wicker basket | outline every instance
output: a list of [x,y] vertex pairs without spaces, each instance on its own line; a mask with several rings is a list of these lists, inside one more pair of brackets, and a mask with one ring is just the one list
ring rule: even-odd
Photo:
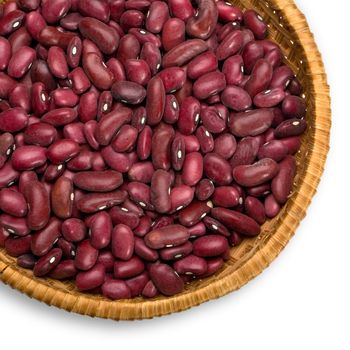
[[256,239],[246,240],[237,248],[232,249],[231,258],[220,272],[209,278],[197,281],[187,285],[184,292],[172,297],[158,297],[151,300],[140,298],[118,301],[110,301],[100,296],[79,293],[72,282],[62,282],[50,279],[34,278],[32,272],[18,267],[14,259],[5,254],[4,250],[0,250],[0,279],[6,283],[31,297],[71,312],[117,320],[128,320],[150,318],[184,310],[212,299],[220,297],[241,287],[264,270],[277,256],[289,241],[306,212],[320,180],[329,148],[329,135],[331,124],[331,116],[329,90],[321,57],[305,19],[292,0],[230,0],[235,4],[245,8],[254,8],[261,14],[268,24],[270,38],[277,42],[283,48],[286,60],[294,70],[303,85],[308,108],[308,121],[309,127],[303,139],[301,151],[298,156],[298,173],[293,194],[279,216],[264,225],[262,234]]

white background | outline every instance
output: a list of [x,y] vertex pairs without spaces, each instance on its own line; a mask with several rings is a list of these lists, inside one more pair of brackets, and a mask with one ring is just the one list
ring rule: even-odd
[[349,278],[350,234],[349,177],[350,125],[349,105],[350,99],[350,31],[349,2],[342,0],[334,0],[330,2],[315,0],[296,0],[297,4],[307,17],[324,59],[332,92],[333,123],[331,149],[323,178],[316,196],[296,235],[277,260],[264,273],[237,292],[182,313],[146,321],[118,322],[84,317],[46,306],[19,293],[0,283],[0,333],[2,348],[5,340],[9,341],[9,349],[62,349],[96,349],[100,348],[131,349],[180,349],[184,348],[209,349],[215,348],[250,349],[349,349],[350,287]]

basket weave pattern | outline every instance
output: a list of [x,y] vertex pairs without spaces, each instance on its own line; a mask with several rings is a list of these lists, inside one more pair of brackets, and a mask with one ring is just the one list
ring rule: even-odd
[[15,260],[0,249],[0,279],[4,282],[33,298],[66,310],[82,314],[118,320],[123,319],[129,320],[155,317],[184,310],[207,301],[224,295],[241,287],[264,270],[277,256],[289,241],[306,212],[320,180],[329,148],[329,135],[331,124],[331,116],[329,90],[321,57],[305,19],[292,0],[230,0],[242,8],[253,8],[260,13],[269,26],[269,38],[280,44],[285,55],[285,59],[292,68],[301,82],[306,98],[308,110],[308,129],[303,138],[301,150],[297,156],[298,171],[293,194],[278,217],[267,222],[263,227],[263,233],[255,239],[246,240],[238,247],[232,249],[230,259],[219,273],[209,278],[190,283],[181,294],[169,298],[161,296],[150,300],[139,298],[129,300],[111,301],[99,296],[79,293],[73,283],[33,277],[32,272],[18,267]]

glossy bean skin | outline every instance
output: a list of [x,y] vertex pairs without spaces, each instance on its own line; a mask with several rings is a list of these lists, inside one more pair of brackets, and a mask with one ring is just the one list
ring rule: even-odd
[[152,158],[152,162],[155,169],[159,169],[168,170],[171,165],[171,145],[175,134],[174,130],[171,126],[160,123],[154,130],[152,138],[152,152],[151,154]]
[[244,235],[251,236],[256,236],[260,234],[260,227],[256,221],[244,214],[224,208],[216,207],[211,210],[211,215],[216,219],[222,223],[228,228]]
[[146,96],[146,92],[145,88],[141,85],[133,82],[123,81],[119,81],[121,82],[116,82],[112,85],[112,89],[111,91],[113,96],[116,100],[124,103],[133,104],[138,104],[142,102],[145,98]]
[[49,196],[47,191],[43,184],[38,181],[33,181],[30,186],[25,189],[24,194],[26,200],[28,204],[28,214],[27,219],[28,227],[33,230],[39,230],[46,226],[49,220],[50,214],[50,205]]
[[164,227],[153,230],[145,235],[144,239],[147,246],[152,249],[161,249],[167,247],[167,248],[175,246],[179,246],[187,241],[189,237],[189,233],[187,229],[180,225],[170,225],[165,227]]
[[289,137],[299,136],[304,133],[307,127],[306,121],[302,119],[295,118],[291,119],[288,119],[283,122],[276,128],[274,132],[274,136],[278,139],[291,138]]
[[76,276],[77,272],[78,272],[74,264],[74,260],[65,260],[63,261],[62,261],[54,268],[49,272],[49,277],[52,278],[60,280],[70,279]]
[[252,100],[249,94],[243,89],[237,86],[229,86],[222,92],[221,96],[221,100],[224,105],[238,112],[244,111],[248,109],[252,104]]
[[130,180],[145,183],[150,183],[154,172],[155,170],[152,163],[153,162],[147,161],[143,162],[138,162],[132,165],[129,170],[128,172],[128,176]]
[[130,278],[138,275],[143,272],[145,267],[143,262],[139,257],[135,256],[133,256],[127,261],[116,261],[114,264],[114,277],[117,278]]
[[203,159],[202,155],[198,152],[194,152],[187,154],[185,157],[182,174],[182,179],[185,184],[189,186],[193,186],[197,184],[201,179],[203,174]]
[[112,228],[112,221],[108,213],[103,211],[94,215],[89,223],[89,227],[90,239],[91,244],[94,248],[99,250],[104,248],[108,246],[111,242]]
[[66,177],[60,176],[56,181],[51,191],[51,202],[52,210],[56,216],[60,218],[65,219],[70,217],[72,213],[73,203],[74,197],[72,180]]
[[97,124],[95,132],[95,137],[97,141],[100,145],[108,145],[114,136],[123,125],[129,123],[132,117],[132,110],[126,107],[121,107],[104,115]]
[[283,100],[282,107],[282,111],[284,115],[290,118],[297,118],[301,119],[305,117],[306,113],[306,104],[305,100],[300,97],[296,96],[288,96]]
[[159,169],[154,172],[152,177],[151,188],[151,202],[154,206],[156,211],[160,213],[166,213],[170,211],[171,207],[170,193],[170,189],[171,181],[170,174],[164,170]]
[[260,185],[274,178],[279,170],[278,164],[273,160],[269,158],[264,158],[257,162],[252,165],[242,165],[238,166],[233,169],[233,177],[236,182],[241,185],[247,187],[252,187]]
[[230,3],[229,3],[222,1],[218,1],[217,3],[218,11],[218,15],[220,20],[226,22],[241,22],[243,18],[243,14],[239,7],[234,6]]
[[27,212],[27,204],[23,195],[19,192],[9,189],[5,188],[0,191],[0,209],[7,214],[13,216],[18,217],[22,217],[26,216]]
[[11,45],[7,39],[3,37],[1,37],[0,40],[0,49],[2,53],[2,55],[0,59],[0,71],[2,71],[6,69],[9,63],[11,56]]
[[154,43],[150,42],[147,42],[143,44],[140,54],[140,58],[147,62],[148,65],[151,71],[151,74],[154,75],[156,74],[161,66],[161,60],[162,62],[161,54],[159,49]]
[[253,163],[258,153],[260,145],[259,141],[257,138],[248,136],[242,139],[238,142],[236,151],[230,161],[232,168],[234,168],[239,165],[248,165]]
[[230,184],[232,180],[231,167],[227,160],[217,154],[213,153],[209,153],[205,155],[203,165],[204,172],[205,176],[214,182],[214,184],[223,186]]
[[111,241],[112,248],[112,252],[115,257],[122,260],[128,261],[133,256],[135,243],[133,231],[127,226],[122,224],[118,224],[120,225],[115,226],[112,233],[112,243]]
[[141,258],[151,262],[154,262],[159,259],[159,255],[157,251],[148,247],[145,243],[144,240],[138,237],[135,237],[135,245],[134,250],[135,248],[135,254]]
[[79,23],[79,29],[81,33],[84,37],[89,39],[93,41],[99,48],[105,54],[109,55],[115,52],[118,47],[120,38],[118,33],[114,29],[97,19],[88,17],[82,19]]
[[266,216],[269,218],[273,218],[277,216],[281,210],[281,206],[272,194],[270,194],[265,198],[264,205]]
[[137,153],[140,160],[145,160],[150,156],[152,148],[152,133],[153,135],[152,129],[148,126],[146,126],[139,134],[138,138],[137,139]]
[[295,77],[293,72],[291,68],[285,65],[282,65],[274,70],[270,85],[270,88],[278,88],[287,89],[290,83],[294,78]]
[[258,154],[258,158],[261,159],[266,158],[270,158],[277,162],[279,162],[285,158],[286,155],[287,157],[288,152],[288,148],[282,141],[278,140],[273,140],[266,143],[260,147]]
[[283,89],[279,88],[274,88],[274,89],[262,91],[254,97],[254,103],[257,107],[262,108],[270,108],[275,106],[282,102],[285,98],[285,93]]
[[180,185],[173,188],[170,193],[171,208],[171,212],[174,212],[182,209],[188,205],[192,202],[194,195],[194,189],[186,185]]
[[178,217],[179,221],[183,226],[190,227],[194,225],[195,225],[209,213],[211,208],[211,202],[207,202],[193,201],[190,205],[180,211]]
[[162,30],[165,23],[169,17],[169,11],[168,7],[166,3],[161,1],[153,1],[150,6],[148,14],[145,22],[145,26],[147,30],[155,34],[160,33]]
[[181,89],[184,84],[186,80],[186,74],[185,70],[179,67],[170,67],[161,71],[158,75],[162,81],[163,82],[166,93],[173,93],[178,90]]
[[286,158],[279,163],[279,171],[277,175],[273,180],[271,185],[272,193],[274,197],[280,204],[284,204],[288,199],[292,191],[294,179],[296,172],[296,163],[295,159],[291,156],[287,156]]
[[61,235],[61,221],[56,218],[52,217],[44,228],[33,234],[31,242],[31,251],[37,256],[43,256],[49,252],[53,247],[56,242]]
[[255,136],[259,135],[265,132],[272,124],[274,116],[273,111],[269,109],[261,109],[257,110],[253,110],[242,113],[230,114],[229,125],[230,130],[233,135],[238,137]]
[[62,139],[55,142],[48,148],[47,152],[47,156],[50,161],[55,164],[58,164],[63,163],[69,160],[78,154],[80,149],[78,144],[75,141],[66,139]]
[[35,265],[36,261],[36,260],[35,256],[29,253],[28,254],[24,254],[18,257],[16,262],[20,267],[28,269],[33,269]]
[[131,297],[131,294],[130,289],[126,283],[122,280],[118,279],[109,279],[111,280],[107,280],[102,284],[101,289],[103,295],[108,298],[112,300],[126,299]]
[[93,192],[106,192],[113,191],[121,185],[123,181],[121,173],[111,170],[107,170],[105,171],[96,171],[92,172],[88,171],[86,172],[81,172],[75,175],[73,181],[74,185],[86,191]]
[[87,271],[79,272],[77,275],[75,280],[77,288],[81,291],[91,290],[100,286],[104,283],[105,279],[105,273],[104,266],[101,264],[97,264],[89,270]]
[[35,50],[29,47],[25,46],[20,48],[12,55],[10,60],[9,61],[7,71],[10,77],[15,78],[20,78],[24,76],[31,67],[36,57],[36,53]]
[[200,257],[215,257],[220,255],[226,251],[228,247],[228,243],[226,238],[220,235],[206,235],[208,236],[201,237],[194,241],[193,246],[193,255]]
[[214,139],[212,135],[204,126],[200,126],[196,131],[196,136],[200,144],[201,150],[201,152],[205,154],[213,151],[214,147]]
[[11,185],[12,184],[18,179],[19,175],[20,175],[18,171],[13,168],[10,162],[6,162],[0,169],[0,188],[6,187]]
[[198,15],[190,17],[186,23],[186,31],[189,36],[205,40],[209,38],[214,31],[218,20],[218,10],[216,5],[213,0],[199,0],[198,3]]
[[182,280],[176,272],[169,265],[160,263],[156,263],[149,266],[148,270],[150,275],[150,277],[157,289],[163,294],[169,296],[177,294],[181,292],[184,288],[184,284]]
[[57,107],[74,107],[79,102],[79,98],[71,89],[67,88],[60,88],[62,89],[57,89],[52,92],[51,97],[53,98],[54,102]]
[[243,79],[244,73],[244,65],[243,61],[242,56],[238,55],[235,55],[230,57],[225,60],[222,68],[222,72],[225,74],[225,78],[227,83],[227,85],[237,85],[241,83]]
[[77,111],[72,108],[65,107],[63,108],[59,108],[49,111],[42,116],[41,121],[56,127],[68,124],[74,121],[77,117]]
[[183,138],[179,136],[176,136],[173,141],[171,147],[171,152],[172,168],[178,171],[182,169],[185,159],[185,142]]
[[4,132],[8,132],[12,133],[17,132],[23,129],[27,126],[28,122],[28,116],[25,110],[19,107],[14,107],[16,108],[11,108],[7,110],[0,113],[0,131]]
[[253,32],[256,39],[263,39],[266,37],[267,31],[267,27],[263,20],[261,16],[253,10],[249,10],[244,13],[243,18],[245,25]]
[[214,152],[222,157],[227,160],[231,158],[235,152],[237,148],[237,142],[234,136],[228,133],[226,133],[217,137],[214,142]]
[[138,28],[131,28],[130,30],[129,28],[129,33],[133,34],[137,39],[140,43],[142,45],[143,45],[148,42],[153,44],[159,48],[160,46],[161,48],[161,43],[160,38],[156,35],[146,30]]
[[42,147],[38,146],[30,145],[25,145],[18,148],[13,152],[11,160],[13,165],[14,169],[19,170],[30,170],[42,166],[47,161],[46,154],[46,149]]
[[75,218],[69,218],[62,223],[62,227],[61,228],[63,237],[68,241],[71,242],[79,242],[83,240],[85,238],[86,234],[86,227],[83,222],[82,220]]
[[103,2],[95,0],[91,1],[85,0],[79,0],[78,3],[78,11],[84,16],[91,16],[103,22],[108,22],[108,21],[110,17],[110,9],[109,5],[105,2]]
[[13,234],[17,236],[25,236],[29,234],[30,230],[28,226],[25,218],[21,217],[17,217],[3,213],[3,214],[0,215],[0,222],[1,226],[4,230],[10,234]]
[[170,18],[164,23],[162,33],[162,43],[165,50],[166,51],[170,51],[171,49],[185,41],[185,25],[184,21],[178,18]]
[[231,56],[235,55],[241,48],[243,43],[243,39],[242,32],[240,31],[232,31],[232,32],[228,34],[218,46],[216,54],[219,61],[225,60],[226,59]]
[[180,19],[184,21],[185,21],[192,16],[195,12],[190,1],[188,0],[169,0],[168,3],[170,12],[172,16]]
[[57,46],[52,46],[48,51],[48,57],[47,62],[51,72],[54,76],[60,79],[65,79],[67,76],[69,72],[68,64],[63,49]]
[[245,210],[248,216],[249,216],[255,220],[255,221],[261,225],[266,221],[266,217],[264,205],[260,202],[257,198],[248,196],[245,201]]
[[158,124],[161,120],[164,114],[165,107],[166,91],[163,80],[159,77],[153,77],[149,82],[147,88],[146,112],[147,114],[147,124],[151,126]]
[[126,32],[132,28],[141,28],[142,25],[145,19],[145,18],[144,14],[140,11],[136,10],[131,9],[133,10],[128,10],[124,12],[121,16],[120,21],[121,26],[125,33]]
[[207,179],[203,179],[199,181],[196,187],[195,192],[196,198],[201,201],[203,201],[207,200],[211,197],[214,192],[215,188],[213,183],[211,180]]
[[228,208],[237,206],[239,203],[240,198],[240,194],[239,193],[235,187],[227,186],[221,186],[215,188],[212,199],[214,205],[217,206]]
[[259,59],[254,66],[250,77],[245,85],[245,89],[249,94],[253,98],[258,94],[268,88],[272,79],[273,75],[273,71],[272,67],[269,62],[263,59]]
[[137,83],[143,86],[147,84],[151,77],[151,72],[147,62],[141,59],[129,59],[124,63],[126,75],[128,79],[129,80]]
[[173,266],[175,270],[178,274],[199,276],[204,274],[207,270],[207,265],[206,260],[200,257],[193,255],[189,255],[176,261]]
[[224,131],[226,127],[226,121],[223,114],[214,106],[209,106],[211,107],[205,107],[201,112],[201,119],[204,125],[208,131],[214,134],[216,134],[220,133]]
[[166,53],[163,57],[162,64],[164,68],[175,66],[181,66],[185,64],[194,58],[208,49],[207,44],[203,40],[199,39],[191,39],[181,43],[174,47]]
[[209,216],[205,216],[207,217],[204,217],[203,222],[205,225],[207,229],[217,234],[219,234],[226,237],[229,237],[231,234],[227,228],[221,223],[217,220]]
[[117,191],[106,193],[93,193],[84,195],[78,200],[76,204],[79,210],[84,213],[93,213],[120,204],[124,201],[126,197],[126,193],[122,191]]
[[211,51],[207,51],[199,55],[189,62],[187,72],[188,76],[192,79],[197,79],[201,76],[207,73],[214,71],[218,68],[218,61],[215,54]]
[[110,217],[111,215],[112,222],[114,225],[119,224],[123,224],[133,229],[137,227],[140,221],[138,213],[132,210],[130,210],[126,208],[124,203],[123,202],[123,206],[115,206],[109,211]]
[[92,246],[89,240],[85,240],[78,244],[76,253],[75,262],[75,267],[80,270],[86,271],[91,269],[95,264],[97,260],[98,254],[98,250]]
[[186,98],[183,102],[180,107],[179,116],[177,126],[180,132],[185,135],[191,135],[195,130],[199,121],[200,113],[200,102],[194,97],[191,96]]
[[200,78],[196,80],[193,86],[193,92],[195,97],[201,100],[207,98],[220,92],[225,89],[226,85],[225,75],[220,72],[211,72],[201,76]]

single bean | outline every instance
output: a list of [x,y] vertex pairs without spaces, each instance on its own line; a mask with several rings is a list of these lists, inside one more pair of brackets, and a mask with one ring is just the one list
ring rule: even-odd
[[294,118],[293,119],[289,119],[283,122],[276,128],[274,132],[274,136],[278,139],[290,138],[291,137],[295,136],[299,136],[304,133],[307,127],[306,121],[302,119]]
[[193,186],[197,184],[201,179],[203,175],[203,159],[202,155],[198,152],[194,152],[187,154],[184,161],[182,175],[182,179],[186,185],[191,186]]
[[133,211],[135,210],[130,210],[126,207],[124,203],[122,207],[116,206],[111,209],[109,213],[111,217],[112,221],[114,225],[119,224],[123,224],[131,228],[132,230],[138,226],[140,221],[139,214],[140,213]]
[[75,266],[77,269],[86,271],[91,269],[95,264],[97,260],[98,254],[98,250],[92,246],[89,240],[84,240],[78,244],[76,253],[75,262]]
[[132,34],[129,33],[127,34],[121,38],[117,52],[116,58],[125,66],[125,63],[130,59],[137,59],[140,54],[141,46],[139,42],[136,37]]
[[272,79],[273,75],[273,71],[272,67],[269,62],[264,59],[259,59],[254,66],[250,77],[245,85],[245,89],[249,94],[253,98],[258,94],[268,88]]
[[92,267],[89,271],[79,272],[77,275],[75,280],[77,288],[81,291],[91,290],[100,286],[104,283],[105,279],[105,273],[104,266],[101,264],[96,264],[96,265]]
[[125,281],[129,288],[131,293],[131,297],[135,297],[141,295],[142,292],[144,288],[150,279],[147,271],[145,271],[140,274],[134,277],[126,279]]
[[193,244],[193,255],[200,257],[214,257],[219,256],[225,252],[228,248],[228,243],[226,238],[221,235],[206,235],[208,236],[201,237],[195,240]]
[[217,58],[220,61],[224,60],[231,56],[235,55],[241,49],[243,42],[243,36],[241,32],[241,31],[236,30],[231,32],[227,35],[225,37],[219,45],[216,52]]
[[185,83],[186,79],[186,74],[185,70],[179,67],[171,67],[163,69],[158,75],[159,77],[162,81],[163,82],[166,93],[172,93],[182,88]]
[[28,254],[24,254],[18,257],[16,261],[16,262],[20,267],[28,269],[33,269],[35,265],[36,261],[36,260],[35,256],[29,253]]
[[260,234],[260,227],[256,221],[246,215],[236,211],[229,210],[224,208],[216,207],[211,210],[211,215],[223,224],[228,228],[236,231],[241,234],[249,236],[256,236]]
[[14,169],[19,170],[30,170],[42,166],[47,161],[46,154],[46,149],[39,146],[26,145],[18,148],[13,152],[12,159],[11,158]]
[[265,198],[264,205],[266,215],[268,218],[272,218],[276,217],[279,213],[281,209],[281,206],[272,194],[270,194]]
[[221,100],[223,104],[227,107],[232,109],[238,112],[247,110],[247,109],[251,107],[252,103],[252,100],[250,96],[246,91],[241,88],[237,86],[227,86],[221,95]]
[[203,222],[208,230],[209,230],[215,233],[222,235],[226,237],[229,237],[231,234],[227,228],[221,223],[217,220],[209,216],[206,216],[203,220]]
[[224,90],[226,86],[225,74],[216,71],[214,72],[206,73],[196,80],[193,86],[193,92],[195,97],[201,100],[217,94]]
[[24,197],[21,193],[11,189],[5,188],[0,191],[0,208],[3,212],[16,217],[22,217],[26,216],[27,212],[27,204]]
[[165,51],[169,51],[173,48],[182,43],[185,41],[185,25],[184,21],[178,18],[170,18],[164,23],[162,33],[162,43],[165,50]]
[[147,0],[127,0],[129,1],[125,2],[125,8],[128,9],[136,9],[140,11],[144,11],[148,10],[151,4],[151,2]]
[[2,53],[1,57],[0,58],[0,71],[1,71],[5,70],[8,66],[11,56],[11,45],[7,39],[3,37],[0,37],[0,49]]
[[51,201],[52,209],[56,216],[60,218],[65,219],[69,218],[72,214],[73,203],[74,199],[73,184],[72,180],[66,177],[60,176],[56,181],[52,188],[51,195]]
[[266,183],[261,185],[253,187],[247,189],[247,193],[249,196],[260,197],[264,197],[270,194],[271,190],[271,188],[270,183]]
[[143,261],[138,257],[137,256],[133,256],[127,261],[116,261],[114,264],[114,277],[117,278],[128,278],[136,276],[143,272],[145,268]]
[[151,42],[145,42],[142,47],[140,55],[140,58],[146,61],[151,71],[152,75],[155,75],[158,71],[161,66],[162,57],[158,46]]
[[243,16],[244,23],[247,27],[249,29],[254,33],[255,38],[260,40],[265,38],[267,34],[267,26],[264,22],[262,17],[256,12],[253,10],[246,10]]
[[135,254],[141,258],[148,261],[153,262],[157,260],[158,260],[159,256],[157,251],[150,248],[146,245],[143,239],[136,237],[135,240],[135,245],[134,250],[135,248]]
[[53,46],[49,48],[48,53],[48,57],[47,62],[51,72],[54,76],[60,79],[64,79],[68,76],[69,70],[67,61],[63,49],[57,46]]
[[192,202],[194,194],[194,189],[186,185],[180,185],[173,188],[170,193],[171,208],[171,212],[174,212],[182,209],[187,206]]
[[218,1],[216,4],[218,9],[218,15],[220,20],[224,22],[241,22],[243,18],[243,14],[240,8],[236,6],[233,6],[231,3],[222,1]]
[[203,278],[208,277],[213,275],[217,272],[222,268],[224,264],[224,260],[220,257],[218,257],[214,258],[206,259],[207,263],[207,272],[201,276]]
[[210,132],[216,134],[220,133],[224,131],[226,127],[226,122],[224,116],[221,112],[220,110],[213,106],[212,106],[204,108],[201,112],[201,119],[203,123],[203,124],[207,129]]
[[143,86],[134,82],[122,81],[118,82],[116,82],[112,85],[112,89],[111,91],[113,96],[116,100],[124,103],[133,104],[138,104],[142,102],[145,98],[146,96],[146,91]]
[[186,98],[183,102],[180,107],[178,123],[177,122],[178,129],[182,134],[187,135],[192,134],[195,130],[199,121],[200,115],[200,104],[198,100],[191,96]]
[[0,221],[1,227],[9,233],[18,236],[25,236],[29,234],[30,230],[28,226],[25,218],[21,217],[15,217],[4,213],[0,215]]
[[240,194],[238,191],[235,187],[227,186],[221,186],[215,188],[212,199],[214,205],[227,208],[234,207],[238,205],[241,197],[240,198]]
[[138,162],[132,165],[129,170],[128,172],[128,176],[131,181],[136,181],[146,183],[151,183],[151,181],[153,174],[155,170],[151,161],[145,161],[143,162]]
[[234,136],[228,133],[223,133],[225,134],[220,135],[215,139],[214,144],[214,151],[217,155],[218,154],[227,160],[231,158],[235,153],[237,148],[237,142]]
[[286,157],[288,153],[288,149],[287,147],[282,141],[278,140],[273,140],[266,143],[260,147],[258,154],[258,158],[261,159],[266,158],[270,158],[277,162],[279,162],[285,158],[285,155]]
[[64,260],[59,263],[56,267],[49,272],[49,277],[55,279],[61,280],[68,279],[75,277],[78,271],[77,270],[74,263],[74,260]]
[[137,28],[131,28],[129,31],[129,33],[133,34],[137,39],[140,43],[142,45],[143,45],[148,42],[152,43],[153,44],[157,47],[160,48],[161,46],[161,42],[160,38],[156,35],[150,32],[143,29]]
[[201,201],[203,201],[207,200],[211,197],[214,192],[215,187],[212,181],[208,179],[201,179],[196,186],[195,193],[197,199]]
[[175,132],[174,131],[173,127],[162,123],[161,122],[154,130],[152,138],[152,152],[151,154],[152,158],[152,162],[155,169],[159,169],[168,170],[171,165],[171,147]]
[[46,113],[42,116],[41,121],[51,125],[55,127],[62,126],[68,124],[69,124],[75,120],[76,120],[77,116],[77,112],[75,109],[71,108],[63,107],[65,108],[60,108],[54,109]]
[[180,223],[184,226],[189,227],[195,225],[202,219],[210,212],[212,206],[212,202],[207,202],[193,201],[190,205],[180,211],[179,214],[178,218]]
[[185,21],[194,15],[195,11],[191,3],[191,1],[187,0],[169,0],[168,3],[169,9],[172,16],[180,19],[184,21]]
[[146,114],[147,112],[147,124],[152,126],[158,124],[161,120],[163,116],[165,108],[166,88],[163,81],[160,75],[159,77],[155,77],[150,80],[147,87]]
[[307,109],[306,108],[306,104],[305,100],[298,96],[286,96],[286,97],[283,101],[282,106],[282,110],[283,114],[289,118],[297,118],[301,119],[305,117]]
[[122,280],[118,279],[109,279],[111,280],[107,280],[102,284],[101,289],[103,295],[108,298],[112,300],[126,299],[131,297],[131,294],[130,289],[126,283]]
[[3,36],[7,35],[11,33],[21,27],[22,23],[23,22],[25,17],[25,13],[22,11],[15,9],[14,10],[9,12],[5,14],[0,19],[0,35]]
[[228,161],[219,155],[214,153],[209,153],[204,156],[203,165],[204,173],[206,177],[213,181],[217,185],[229,185],[232,181],[231,167]]
[[136,10],[127,10],[121,15],[120,20],[120,25],[124,32],[128,32],[129,29],[134,28],[141,28],[144,22],[145,18],[144,14],[140,11]]
[[84,16],[90,16],[95,18],[103,22],[108,22],[108,21],[110,17],[110,7],[108,3],[103,1],[102,2],[97,0],[79,0],[78,3],[78,11]]
[[153,1],[149,7],[149,11],[146,18],[145,25],[146,29],[151,32],[157,34],[161,32],[163,28],[165,23],[168,20],[169,16],[169,10],[168,6],[165,2],[159,1]]
[[83,16],[82,16],[77,12],[72,12],[68,14],[60,20],[60,26],[65,29],[70,31],[74,31],[78,30],[79,23]]
[[66,139],[62,139],[55,142],[48,148],[47,152],[47,156],[50,161],[55,164],[58,164],[63,163],[69,160],[78,154],[80,149],[78,144],[72,140]]
[[19,107],[14,107],[16,108],[11,108],[7,110],[0,113],[0,131],[14,133],[20,131],[26,127],[28,123],[28,116],[25,110]]
[[245,210],[248,216],[249,216],[255,220],[255,221],[261,225],[266,221],[266,217],[264,205],[261,202],[261,201],[254,197],[248,196],[245,201]]
[[193,275],[198,276],[202,275],[207,272],[207,265],[206,260],[200,257],[193,255],[189,255],[176,261],[173,266],[174,266],[175,271],[179,274],[188,275]]
[[169,265],[160,263],[156,263],[149,266],[148,270],[150,274],[150,277],[156,287],[161,293],[165,295],[170,296],[180,293],[184,288],[184,284],[182,280],[179,276],[174,269],[172,269]]
[[288,154],[295,154],[300,148],[301,144],[301,140],[299,136],[293,136],[295,137],[284,138],[280,140],[287,148],[288,150]]
[[214,139],[212,135],[205,127],[206,126],[200,126],[196,131],[196,136],[200,144],[201,150],[202,153],[205,154],[213,151],[214,147]]
[[269,89],[276,88],[281,88],[285,90],[286,90],[291,82],[294,78],[295,76],[292,70],[289,66],[283,65],[274,70]]
[[171,179],[169,173],[161,169],[157,169],[154,173],[152,177],[151,188],[151,202],[154,206],[156,211],[160,213],[165,213],[169,212],[171,208],[170,191]]
[[282,102],[285,98],[285,93],[283,89],[279,88],[274,88],[274,89],[262,91],[254,97],[254,103],[257,107],[262,108],[268,108],[273,107],[277,105]]
[[45,255],[39,258],[39,259],[36,263],[33,270],[33,274],[38,277],[41,277],[46,275],[58,265],[62,257],[62,250],[58,248],[54,248],[49,252]]

